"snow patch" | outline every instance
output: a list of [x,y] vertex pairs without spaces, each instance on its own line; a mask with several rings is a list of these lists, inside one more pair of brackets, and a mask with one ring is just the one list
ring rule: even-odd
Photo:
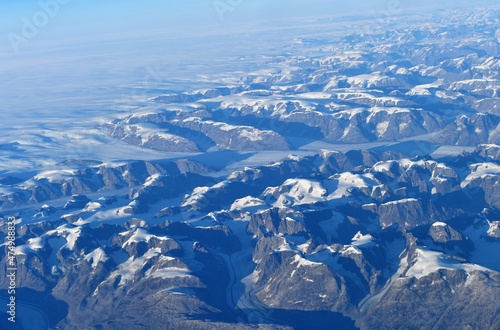
[[319,262],[314,262],[306,259],[297,254],[296,254],[293,259],[292,264],[297,263],[298,263],[298,267],[299,267],[305,266],[303,267],[319,266],[323,264]]
[[109,259],[105,253],[101,248],[97,248],[92,252],[88,254],[84,257],[85,260],[89,262],[92,260],[92,267],[95,268],[96,268],[99,262],[103,263]]
[[359,230],[356,235],[352,238],[352,241],[351,245],[356,247],[369,246],[374,244],[373,239],[373,237],[369,234],[363,235]]
[[488,269],[475,264],[459,263],[445,256],[443,253],[421,248],[416,249],[413,264],[406,273],[406,277],[414,277],[419,279],[437,271],[441,269],[456,270],[462,270],[467,272],[476,271],[488,271]]

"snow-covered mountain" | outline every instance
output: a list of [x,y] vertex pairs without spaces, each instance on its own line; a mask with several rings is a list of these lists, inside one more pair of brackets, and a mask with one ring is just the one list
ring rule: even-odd
[[[272,70],[250,73],[236,85],[217,88],[160,95],[150,100],[160,105],[156,111],[132,115],[115,121],[106,126],[108,133],[112,136],[132,144],[163,151],[177,151],[183,149],[191,151],[204,151],[210,148],[237,150],[279,150],[295,148],[294,137],[328,141],[332,143],[357,143],[394,140],[437,134],[433,141],[438,144],[472,146],[482,143],[498,143],[499,118],[498,101],[498,41],[495,36],[495,23],[492,19],[479,22],[472,20],[460,26],[445,26],[437,24],[431,28],[394,29],[383,35],[355,35],[336,42],[334,49],[317,53],[313,56],[296,56],[277,58],[271,64]],[[350,38],[357,38],[354,44]]]
[[[39,125],[22,131],[15,142],[11,137],[0,137],[0,239],[4,242],[9,233],[7,218],[15,217],[18,298],[25,308],[54,328],[69,329],[329,329],[333,327],[341,329],[499,329],[500,265],[497,253],[500,247],[500,144],[498,8],[477,10],[405,15],[391,18],[383,32],[357,32],[356,24],[365,24],[365,18],[344,18],[353,25],[350,34],[337,37],[322,30],[321,39],[296,37],[285,45],[281,56],[267,57],[265,67],[238,71],[239,78],[213,77],[212,87],[176,92],[159,88],[126,110],[90,120],[84,127],[56,128],[57,123]],[[7,296],[8,270],[0,266],[0,300]],[[10,260],[6,242],[0,252],[3,266]],[[309,22],[323,26],[328,19]]]
[[[19,225],[17,247],[20,279],[26,287],[50,293],[53,298],[68,304],[68,313],[63,324],[104,324],[110,328],[109,317],[120,318],[124,306],[135,315],[140,301],[156,306],[176,306],[165,320],[179,326],[196,326],[198,321],[183,323],[181,315],[201,312],[212,320],[238,318],[238,314],[254,315],[260,323],[273,322],[285,326],[302,313],[306,322],[315,322],[306,312],[322,311],[324,320],[334,319],[347,327],[357,326],[372,328],[380,325],[379,315],[395,309],[405,311],[405,318],[387,316],[384,321],[392,327],[401,327],[408,318],[417,319],[424,311],[435,310],[435,314],[419,321],[422,326],[438,323],[450,328],[470,318],[444,307],[473,309],[480,316],[474,322],[490,328],[498,322],[491,310],[491,301],[498,299],[500,265],[494,255],[499,247],[497,186],[500,181],[500,146],[483,144],[473,152],[445,161],[438,161],[427,158],[411,159],[394,152],[361,151],[344,153],[324,151],[314,156],[301,157],[291,156],[279,162],[232,173],[225,178],[210,178],[206,169],[196,164],[181,162],[169,164],[171,173],[158,164],[140,164],[112,169],[102,166],[87,169],[89,174],[98,169],[94,182],[98,182],[99,174],[107,177],[101,184],[115,184],[107,191],[98,186],[86,196],[74,194],[64,205],[57,199],[48,201],[38,209],[29,206],[18,212]],[[69,182],[78,182],[81,171],[40,174],[28,181],[54,191]],[[134,185],[128,194],[112,194],[118,187]],[[179,172],[179,164],[185,164],[196,172]],[[413,290],[423,297],[416,310]],[[155,322],[164,314],[153,315],[154,308],[148,318]],[[151,175],[136,176],[148,167]],[[146,322],[141,317],[135,316],[134,322]],[[474,300],[474,308],[466,302]],[[180,307],[188,302],[191,308]]]

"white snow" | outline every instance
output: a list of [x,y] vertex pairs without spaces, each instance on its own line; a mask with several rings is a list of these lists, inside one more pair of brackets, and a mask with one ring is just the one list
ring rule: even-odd
[[308,99],[330,99],[332,96],[332,94],[321,92],[309,92],[307,93],[302,93],[297,95],[297,98]]
[[372,171],[377,172],[390,172],[390,170],[394,163],[397,163],[397,161],[382,161],[377,163],[372,167]]
[[294,250],[291,246],[287,239],[281,234],[278,234],[278,236],[281,240],[282,242],[276,251],[280,252],[287,251],[292,251]]
[[432,95],[430,91],[428,89],[424,88],[421,86],[417,86],[413,88],[408,92],[407,91],[406,95],[411,96],[428,96]]
[[205,186],[201,187],[196,187],[193,191],[185,200],[181,205],[181,207],[190,206],[197,204],[198,202],[199,201],[205,198],[205,194],[212,188]]
[[382,113],[389,115],[392,115],[400,113],[409,113],[413,111],[422,111],[418,109],[412,109],[397,107],[374,107],[370,109],[370,114],[367,120],[368,122],[372,118],[377,114]]
[[17,254],[25,254],[37,253],[45,248],[47,240],[52,249],[56,249],[48,259],[51,264],[55,264],[56,260],[55,255],[60,248],[67,248],[73,251],[77,239],[81,233],[81,228],[79,227],[71,228],[66,225],[63,225],[54,230],[47,231],[46,233],[38,237],[28,239],[26,244],[17,246],[15,250]]
[[406,277],[414,277],[419,279],[441,269],[458,270],[463,270],[467,272],[476,271],[487,271],[488,269],[475,264],[460,263],[445,256],[443,253],[429,250],[424,248],[419,248],[415,250],[416,256],[413,261],[413,263],[406,273]]
[[235,200],[232,205],[231,204],[230,210],[244,210],[250,212],[255,212],[258,210],[266,208],[267,204],[267,203],[260,199],[250,196],[248,196],[243,198]]
[[114,271],[110,276],[111,279],[121,275],[121,277],[119,285],[122,286],[133,280],[136,273],[143,268],[148,260],[157,256],[160,255],[160,251],[160,248],[150,249],[142,256],[137,258],[131,257],[127,260],[119,265],[117,270]]
[[356,247],[365,246],[369,246],[374,244],[373,239],[373,237],[369,234],[363,235],[359,230],[352,239],[352,241],[351,245]]
[[84,209],[85,212],[95,212],[103,207],[102,206],[100,203],[96,202],[88,202]]
[[14,191],[13,189],[7,186],[4,186],[0,184],[0,196],[3,195],[5,196],[8,195],[12,194]]
[[283,183],[281,187],[287,187],[290,192],[283,193],[279,196],[278,200],[275,204],[280,206],[292,204],[295,205],[310,204],[327,200],[325,199],[327,191],[320,182],[304,179],[288,179]]
[[71,250],[73,250],[76,242],[81,233],[81,227],[76,227],[72,228],[67,225],[63,225],[51,231],[46,232],[48,236],[50,236],[54,235],[61,236],[65,238],[67,242],[64,247],[66,247]]
[[169,267],[167,268],[163,268],[152,270],[154,269],[150,269],[146,272],[146,276],[149,276],[157,278],[170,279],[178,277],[190,277],[192,276],[189,270],[189,269],[180,268],[176,267]]
[[162,175],[159,173],[157,173],[152,175],[146,179],[144,185],[143,183],[143,187],[147,187],[153,185]]
[[489,228],[487,232],[487,233],[489,236],[493,236],[496,234],[500,233],[500,221],[490,221],[489,224]]
[[259,130],[253,129],[241,129],[239,132],[239,136],[247,139],[254,142],[263,140],[263,135],[262,137],[263,132]]
[[472,180],[479,178],[484,178],[490,176],[500,176],[500,166],[494,163],[488,162],[483,163],[473,164],[469,166],[471,173],[467,176],[465,180],[461,182],[461,187],[463,188],[467,186]]
[[304,267],[319,266],[323,264],[319,262],[313,262],[302,257],[298,254],[296,254],[293,259],[292,263],[298,263],[297,267]]
[[15,254],[18,255],[25,255],[33,253],[37,253],[38,251],[42,250],[45,244],[45,236],[39,236],[41,237],[32,238],[27,240],[26,244],[17,246],[15,248]]
[[107,261],[109,259],[105,252],[99,247],[90,253],[85,256],[84,259],[89,262],[92,260],[92,266],[93,268],[97,267],[98,263]]
[[353,246],[347,246],[341,250],[341,254],[344,255],[349,255],[354,254],[361,255],[362,253],[357,247]]
[[418,199],[412,198],[405,198],[407,199],[402,199],[388,202],[381,204],[384,205],[391,205],[403,203],[413,203],[418,202]]
[[[122,248],[123,248],[133,243],[145,242],[149,242],[152,237],[156,238],[160,240],[170,240],[170,238],[166,237],[156,236],[151,234],[146,230],[143,228],[137,228],[134,233],[127,241],[123,243]],[[120,235],[125,235],[129,233],[127,232],[123,233],[120,233]]]
[[379,136],[383,136],[386,132],[389,126],[389,121],[384,121],[379,123],[378,123],[376,127],[377,132]]
[[38,174],[34,177],[34,180],[41,180],[46,179],[50,182],[60,182],[64,180],[74,176],[77,172],[74,170],[51,170],[49,171],[45,171]]
[[347,195],[348,189],[355,188],[368,188],[380,185],[380,183],[370,173],[366,174],[355,174],[348,172],[343,173],[334,175],[324,182],[324,186],[328,189],[329,194],[327,197],[328,200],[337,199],[341,198]]

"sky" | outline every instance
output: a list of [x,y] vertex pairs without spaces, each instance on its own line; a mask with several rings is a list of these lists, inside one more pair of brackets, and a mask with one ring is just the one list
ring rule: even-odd
[[[41,26],[33,39],[29,37],[30,44],[37,45],[64,40],[73,41],[84,41],[105,36],[115,38],[125,34],[160,33],[181,35],[185,34],[215,32],[229,32],[241,29],[241,25],[269,20],[289,19],[295,17],[302,17],[328,13],[335,14],[360,9],[352,5],[352,1],[334,1],[318,0],[314,1],[294,0],[193,0],[187,1],[151,0],[135,1],[129,0],[85,1],[73,0],[9,1],[3,0],[0,5],[1,11],[0,17],[2,24],[0,32],[3,37],[0,50],[8,53],[9,41],[7,37],[8,33],[15,33],[22,36],[26,18],[31,23],[39,22]],[[364,0],[362,7],[369,8],[383,7],[384,0]],[[48,19],[44,21],[43,11],[50,14]],[[32,50],[33,47],[22,47],[27,51]]]
[[[90,45],[94,42],[105,40],[115,41],[126,38],[150,37],[156,35],[173,38],[184,38],[191,35],[200,36],[210,34],[222,35],[243,32],[282,21],[312,17],[327,16],[333,17],[350,13],[361,14],[366,13],[375,17],[382,15],[397,15],[413,10],[414,6],[424,8],[437,1],[385,0],[194,0],[179,1],[175,0],[108,0],[104,1],[90,0],[26,0],[20,1],[0,0],[0,59],[9,60],[23,53],[41,52],[58,47],[70,47],[74,45]],[[447,4],[451,7],[461,1],[442,1],[441,4]]]

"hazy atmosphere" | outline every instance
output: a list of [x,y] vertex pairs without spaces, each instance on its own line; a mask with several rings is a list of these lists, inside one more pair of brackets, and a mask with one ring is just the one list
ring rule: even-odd
[[[432,6],[419,2],[416,8],[414,2],[404,0],[398,1],[375,0],[361,1],[254,1],[225,1],[195,0],[186,2],[164,1],[35,1],[2,2],[0,38],[0,97],[3,101],[2,122],[43,112],[50,116],[50,111],[64,111],[72,115],[72,109],[84,108],[90,111],[95,107],[115,108],[119,99],[137,94],[137,88],[145,87],[182,90],[186,87],[183,83],[201,85],[203,80],[209,80],[208,85],[213,85],[213,81],[199,77],[221,73],[226,75],[237,74],[238,66],[225,71],[228,58],[241,57],[240,66],[252,66],[264,56],[273,56],[285,54],[282,46],[299,37],[341,36],[356,29],[366,32],[371,30],[370,25],[381,29],[394,18],[407,15],[416,9],[425,11],[432,10]],[[367,21],[349,22],[344,19],[354,13],[363,15]],[[455,0],[452,7],[459,5]]]

